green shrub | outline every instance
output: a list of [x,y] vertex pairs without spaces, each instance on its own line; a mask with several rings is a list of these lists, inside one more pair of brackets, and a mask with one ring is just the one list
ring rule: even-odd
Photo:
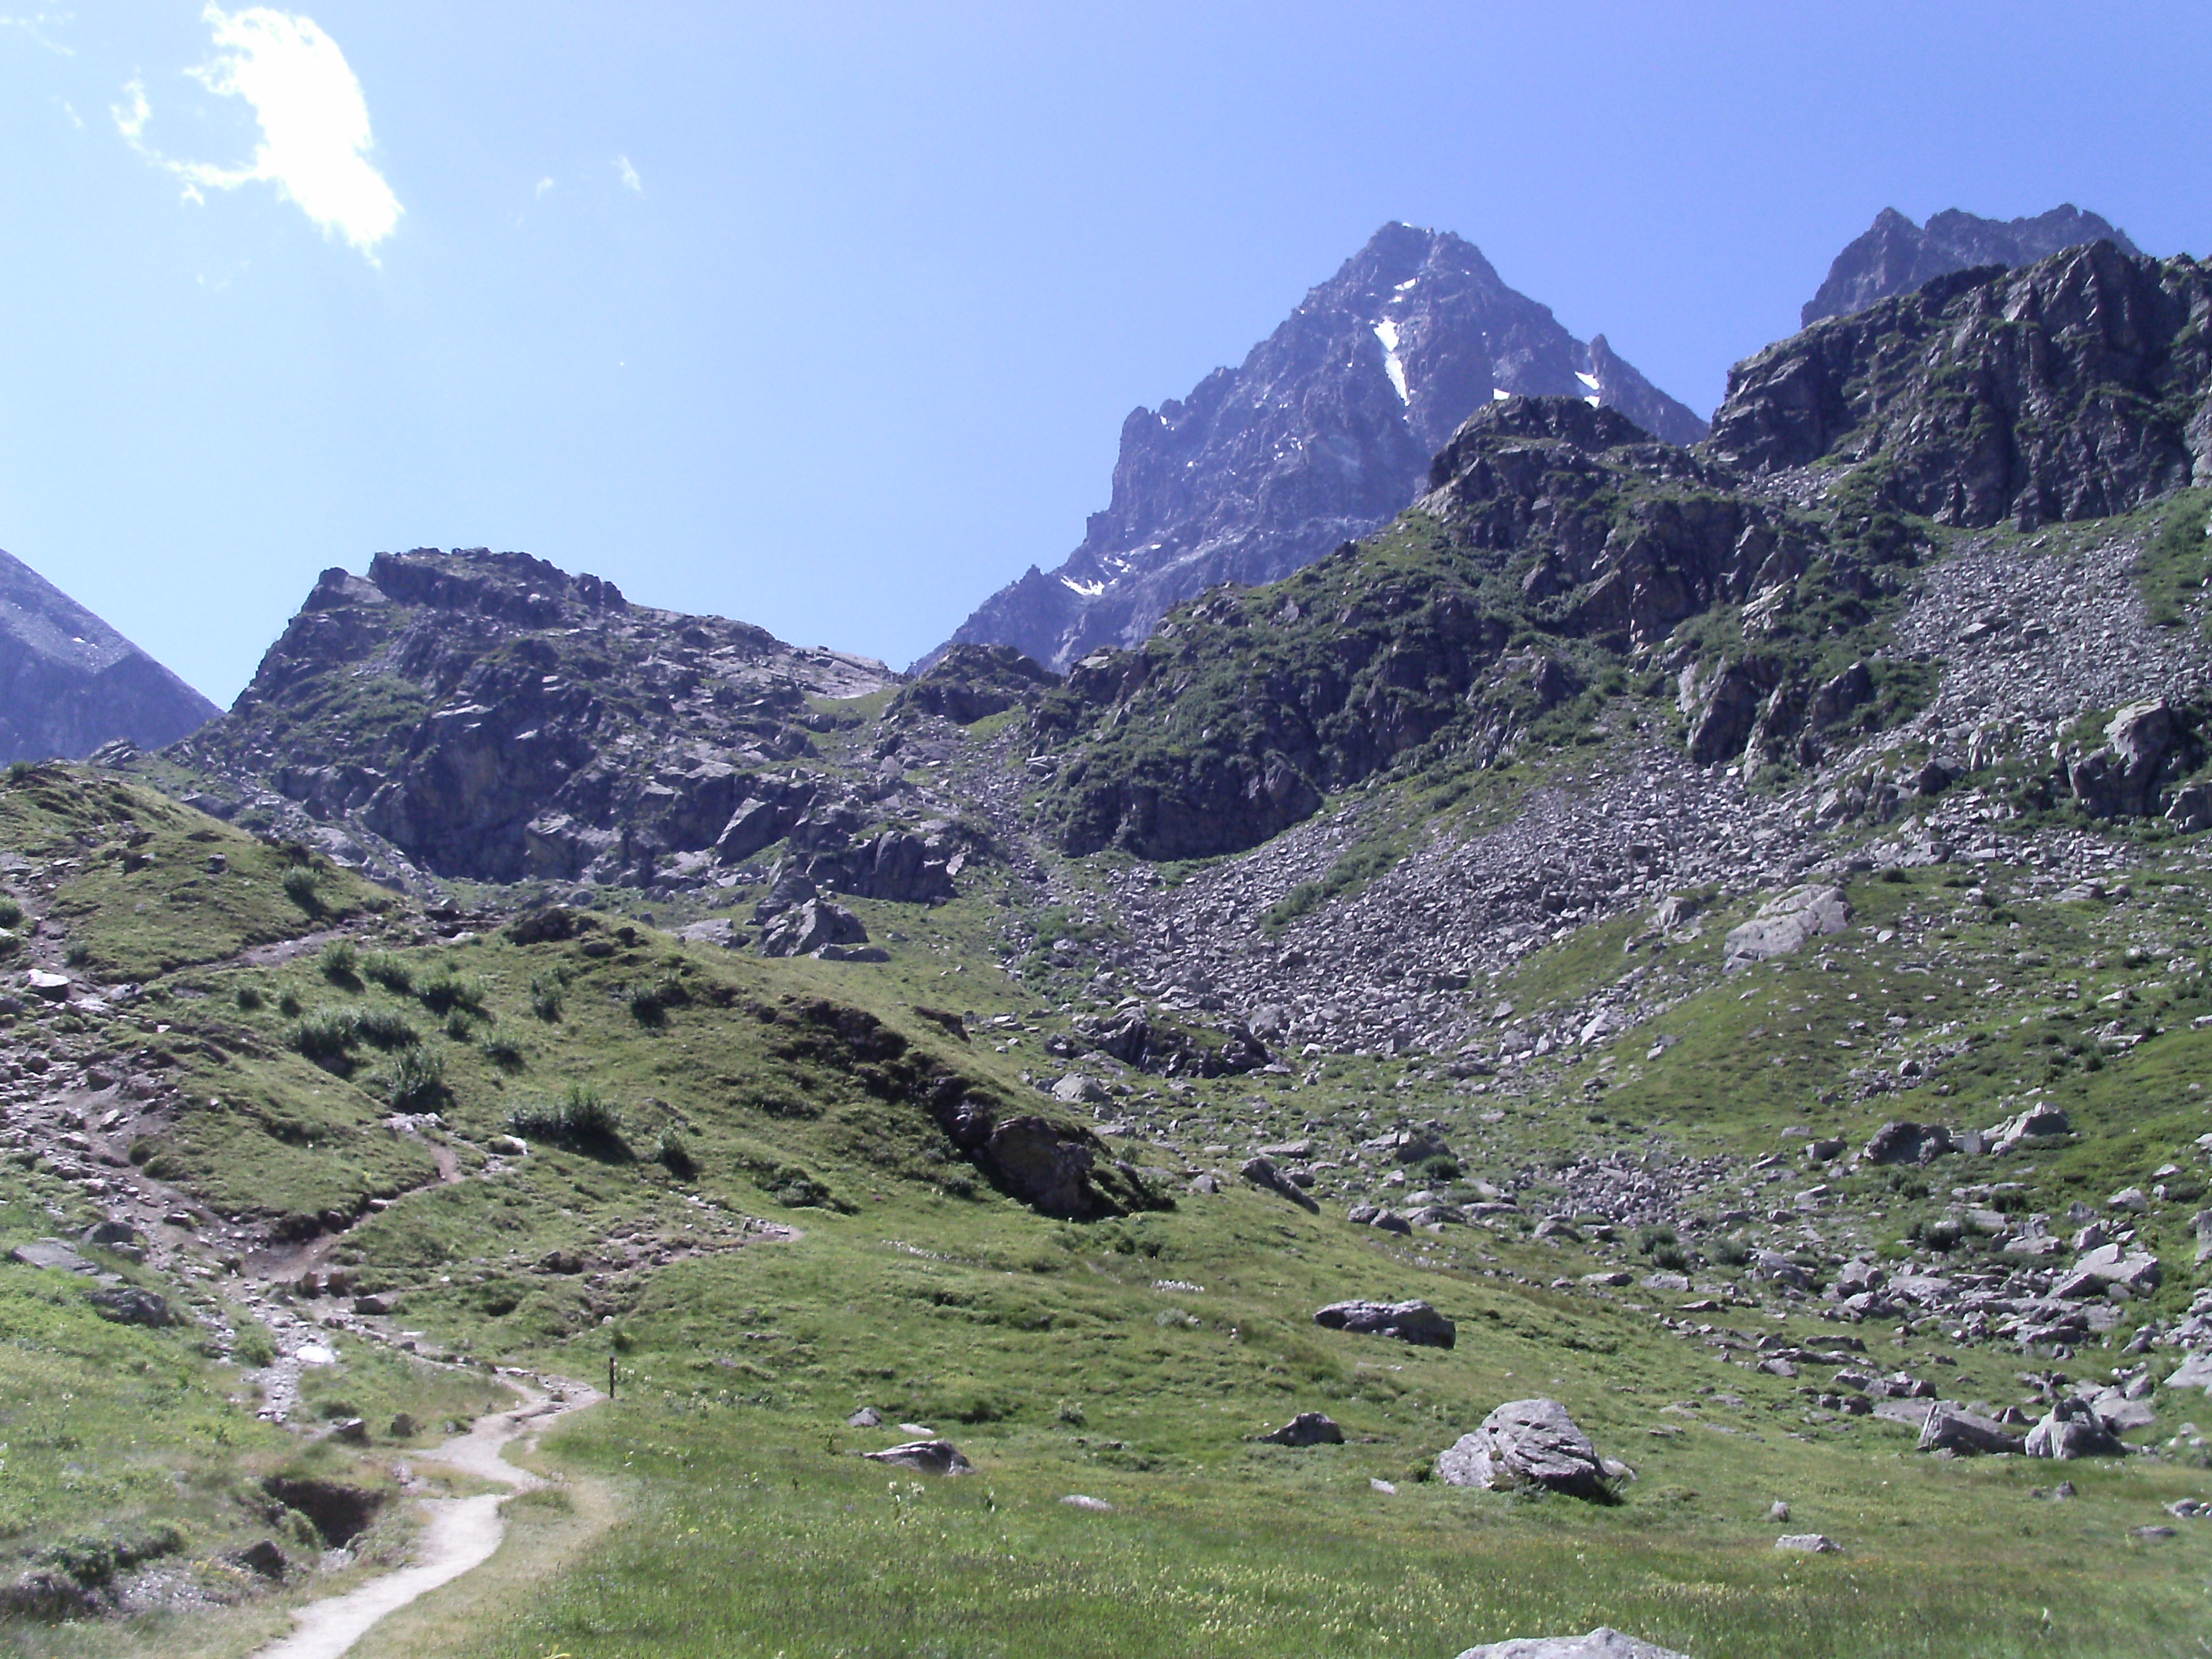
[[0,896],[0,927],[12,930],[21,927],[25,914],[19,902],[11,896]]
[[320,1009],[299,1019],[289,1034],[289,1046],[319,1066],[343,1075],[350,1066],[349,1050],[357,1036],[357,1023],[350,1010]]
[[412,967],[403,957],[392,951],[378,951],[362,958],[360,969],[364,977],[399,995],[410,995],[414,988]]
[[1745,1241],[1739,1237],[1730,1236],[1717,1240],[1711,1247],[1711,1256],[1715,1262],[1726,1267],[1739,1268],[1748,1264],[1752,1258],[1752,1251]]
[[264,994],[258,988],[252,985],[242,985],[235,991],[235,1002],[242,1011],[252,1012],[259,1010],[264,1005]]
[[632,1016],[642,1025],[654,1029],[665,1024],[667,1009],[686,1006],[690,995],[678,975],[672,971],[652,981],[635,984],[628,988],[623,995]]
[[319,969],[325,980],[342,986],[357,986],[358,951],[353,942],[347,939],[335,939],[325,944],[319,956]]
[[416,994],[423,1006],[433,1012],[443,1015],[457,1008],[473,1013],[482,1013],[486,995],[483,987],[477,981],[457,975],[450,967],[441,967],[434,976],[416,988]]
[[325,913],[325,908],[317,872],[307,866],[295,866],[286,871],[281,880],[282,890],[311,918],[320,918]]
[[541,1022],[550,1024],[560,1022],[562,1013],[562,998],[559,982],[538,976],[532,978],[530,991],[532,1012]]
[[470,1015],[465,1010],[456,1008],[445,1019],[442,1028],[447,1036],[455,1042],[467,1042],[472,1037],[474,1029]]
[[420,1112],[435,1109],[443,1101],[446,1092],[442,1058],[435,1053],[416,1046],[400,1050],[389,1078],[388,1097],[394,1109],[404,1112]]
[[372,1007],[359,1010],[353,1016],[355,1033],[361,1039],[385,1049],[414,1046],[421,1041],[419,1035],[404,1016],[393,1010]]
[[532,1101],[520,1103],[509,1114],[508,1128],[519,1136],[566,1144],[583,1150],[627,1152],[621,1138],[623,1115],[619,1105],[605,1098],[587,1084],[572,1084],[559,1102]]
[[287,988],[280,995],[277,1006],[280,1012],[288,1018],[296,1018],[301,1015],[303,1006],[295,991]]
[[525,1054],[518,1040],[502,1026],[494,1025],[484,1033],[482,1047],[485,1057],[503,1070],[511,1072],[523,1069],[526,1063]]
[[656,1143],[654,1159],[672,1175],[688,1180],[696,1174],[697,1164],[684,1139],[671,1125],[661,1129]]

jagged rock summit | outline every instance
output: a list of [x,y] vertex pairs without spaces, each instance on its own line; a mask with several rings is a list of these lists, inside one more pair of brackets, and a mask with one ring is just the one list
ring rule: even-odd
[[155,748],[182,738],[222,713],[218,708],[106,623],[14,556],[0,551],[0,762],[82,757],[118,738]]
[[1419,490],[1433,455],[1477,408],[1510,395],[1571,397],[1618,410],[1644,431],[1676,444],[1702,438],[1706,423],[1615,354],[1601,334],[1585,343],[1571,336],[1545,307],[1508,288],[1478,248],[1453,234],[1389,223],[1235,368],[1218,368],[1182,399],[1132,412],[1123,425],[1109,507],[1091,518],[1082,545],[1055,571],[1035,568],[987,601],[954,634],[951,643],[1010,645],[1059,671],[1100,647],[1139,644],[1170,607],[1225,580],[1255,585],[1280,579],[1401,511]]
[[1999,222],[1954,209],[1937,213],[1921,227],[1892,207],[1882,210],[1870,228],[1838,253],[1819,291],[1802,309],[1802,325],[1858,313],[1887,298],[1911,292],[1938,276],[1978,265],[2028,265],[2069,247],[2106,240],[2131,256],[2140,252],[2123,233],[2099,216],[2066,204],[2039,216]]

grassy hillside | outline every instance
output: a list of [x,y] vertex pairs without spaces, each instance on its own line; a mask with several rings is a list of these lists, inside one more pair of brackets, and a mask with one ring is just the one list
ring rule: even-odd
[[[1489,991],[1528,1013],[1583,1000],[1640,958],[1680,986],[1669,1013],[1470,1092],[1417,1063],[1333,1057],[1303,1070],[1170,1084],[1112,1067],[1103,1171],[1157,1206],[1083,1222],[1051,1219],[1000,1192],[915,1098],[915,1078],[942,1070],[984,1098],[1058,1111],[1028,1084],[1070,1018],[1001,975],[993,902],[885,908],[888,964],[758,961],[587,914],[562,939],[421,913],[328,876],[320,915],[281,896],[288,854],[92,775],[52,769],[0,790],[28,916],[144,978],[103,1009],[22,1006],[7,1041],[68,1058],[24,1079],[10,1114],[29,1124],[52,1099],[137,1113],[112,1130],[143,1182],[205,1218],[119,1274],[162,1287],[200,1323],[142,1330],[94,1317],[76,1274],[0,1264],[1,1527],[27,1572],[88,1538],[149,1540],[235,1602],[5,1628],[25,1652],[240,1651],[282,1608],[221,1556],[269,1527],[255,1482],[304,1457],[356,1482],[390,1481],[392,1414],[420,1420],[410,1458],[497,1395],[484,1361],[619,1383],[617,1395],[553,1434],[541,1462],[566,1484],[516,1510],[508,1565],[452,1588],[371,1637],[365,1654],[1449,1653],[1476,1641],[1610,1623],[1697,1655],[2191,1652],[2212,1550],[2201,1525],[2153,1540],[2132,1534],[2207,1485],[2197,1451],[2054,1466],[1920,1456],[1907,1428],[1820,1406],[1826,1369],[1759,1370],[1778,1351],[1935,1376],[1958,1400],[2018,1401],[2023,1355],[1905,1318],[1842,1323],[1747,1271],[1743,1247],[1804,1244],[1794,1224],[1717,1218],[1763,1184],[1762,1158],[1802,1169],[1791,1125],[1860,1140],[1891,1115],[1990,1122],[2031,1086],[2064,1103],[2079,1133],[2032,1158],[1832,1178],[1814,1270],[1853,1248],[1919,1259],[1954,1183],[2006,1178],[2037,1211],[2139,1181],[2203,1133],[2203,872],[2191,859],[2147,864],[2122,900],[2078,900],[1942,867],[1853,882],[1854,927],[1779,964],[1721,974],[1718,937],[1746,908],[1717,902],[1697,938],[1656,945],[1632,927],[1585,929]],[[1300,1209],[1235,1176],[1249,1148],[1303,1135],[1342,1142],[1405,1121],[1437,1123],[1456,1152],[1448,1197],[1486,1181],[1520,1193],[1519,1212],[1398,1236]],[[1616,1505],[1462,1491],[1428,1479],[1437,1454],[1504,1400],[1549,1395],[1636,1474]],[[1536,1237],[1583,1157],[1623,1142],[1666,1158],[1721,1158],[1734,1174],[1690,1209],[1713,1222],[1673,1242],[1695,1291],[1644,1287],[1667,1243],[1599,1226]],[[1,1168],[7,1243],[69,1231],[115,1206],[38,1155]],[[2110,1366],[2144,1319],[2176,1316],[2191,1295],[2185,1221],[2201,1158],[2139,1224],[2171,1264],[2166,1284],[2067,1368]],[[283,1427],[254,1416],[264,1344],[249,1304],[307,1321],[337,1346]],[[1459,1324],[1450,1352],[1316,1328],[1314,1309],[1350,1296],[1428,1299]],[[212,851],[244,878],[204,902],[226,931],[165,969],[170,918]],[[977,1473],[947,1481],[860,1461],[908,1422],[954,1438]],[[1296,1450],[1253,1441],[1299,1410],[1327,1410],[1347,1443]],[[241,1304],[306,1265],[387,1312],[326,1297]],[[1863,1091],[1850,1067],[1911,1053],[1926,1068],[1908,1096]],[[100,1066],[170,1079],[173,1109],[93,1087]],[[404,1504],[381,1540],[331,1564],[339,1581],[404,1545]],[[99,855],[125,822],[155,831],[140,870]],[[1813,1559],[1775,1551],[1778,1530],[1826,1532],[1844,1553]],[[342,1414],[370,1420],[366,1449],[319,1437]]]

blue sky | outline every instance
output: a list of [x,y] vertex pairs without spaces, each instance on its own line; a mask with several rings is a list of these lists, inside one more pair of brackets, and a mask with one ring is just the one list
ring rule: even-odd
[[0,3],[0,543],[224,703],[324,568],[416,545],[517,548],[615,580],[635,600],[745,618],[789,639],[909,661],[1030,562],[1056,563],[1107,496],[1119,422],[1241,355],[1388,219],[1456,229],[1579,336],[1597,331],[1675,396],[1710,410],[1731,361],[1789,331],[1832,255],[1883,207],[2015,216],[2069,200],[2106,214],[2153,253],[2212,253],[2203,117],[2212,90],[2212,8],[2194,4],[1460,4],[759,5],[318,0],[299,10],[135,0],[82,6]]

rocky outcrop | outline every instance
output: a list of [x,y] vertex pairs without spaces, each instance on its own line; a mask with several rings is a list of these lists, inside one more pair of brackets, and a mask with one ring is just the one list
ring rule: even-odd
[[599,577],[570,574],[525,554],[422,550],[375,556],[366,578],[327,570],[228,715],[169,756],[206,779],[204,803],[235,816],[289,807],[358,842],[350,862],[374,861],[377,848],[436,877],[696,886],[787,836],[876,873],[854,851],[902,801],[896,787],[860,793],[805,762],[825,721],[807,699],[854,696],[897,683],[890,671],[869,659],[787,647],[757,627],[637,606]]
[[1815,296],[1802,307],[1802,326],[1863,311],[1883,300],[1911,292],[1937,277],[1975,266],[2030,264],[2069,247],[2106,240],[2130,255],[2140,252],[2124,234],[2099,216],[2066,204],[2039,216],[2001,221],[1984,218],[1954,209],[1937,213],[1920,227],[1892,207],[1881,210],[1870,228],[1838,253]]
[[952,643],[1008,645],[1060,670],[1101,647],[1137,645],[1171,607],[1219,583],[1276,580],[1387,520],[1415,496],[1432,454],[1476,409],[1508,393],[1568,398],[1619,409],[1642,430],[1679,443],[1704,436],[1704,422],[1656,389],[1598,337],[1586,344],[1571,337],[1547,309],[1506,287],[1478,249],[1452,234],[1389,224],[1234,369],[1216,369],[1184,399],[1133,411],[1123,425],[1109,507],[1090,520],[1083,544],[1055,571],[1031,570],[986,602],[954,633]]
[[1779,956],[1793,954],[1814,938],[1839,933],[1847,927],[1853,912],[1842,888],[1816,885],[1793,888],[1764,902],[1753,918],[1729,933],[1724,944],[1724,965],[1729,972]]
[[0,762],[84,757],[118,738],[142,749],[158,748],[185,736],[221,714],[216,706],[20,561],[0,551]]
[[1035,700],[1060,678],[1011,645],[962,643],[948,646],[931,666],[901,690],[890,706],[892,715],[915,713],[934,715],[965,726]]
[[[1736,489],[1733,473],[1690,452],[1653,442],[1618,413],[1568,398],[1509,398],[1478,410],[1439,454],[1418,512],[1390,536],[1346,548],[1270,590],[1217,593],[1176,612],[1142,650],[1086,657],[1037,710],[1031,726],[1053,775],[1046,805],[1072,852],[1115,844],[1149,858],[1197,857],[1253,846],[1313,813],[1322,800],[1418,750],[1485,765],[1511,755],[1533,723],[1575,696],[1588,676],[1567,661],[1577,642],[1605,660],[1654,651],[1687,618],[1735,602],[1772,623],[1789,608],[1801,583],[1873,598],[1895,586],[1871,556],[1835,549],[1823,527]],[[1865,667],[1813,683],[1805,651],[1778,642],[1682,672],[1695,756],[1820,752],[1820,724],[1856,719],[1877,690]]]
[[2212,480],[2212,268],[2185,257],[2162,262],[2131,255],[2107,241],[2066,251],[2021,270],[1984,266],[1943,276],[1855,316],[1821,323],[1736,365],[1713,426],[1709,451],[1757,475],[1819,462],[1871,465],[1862,477],[1867,507],[1922,515],[1951,526],[1989,526],[2009,517],[2022,526],[2124,513],[2189,483]]

